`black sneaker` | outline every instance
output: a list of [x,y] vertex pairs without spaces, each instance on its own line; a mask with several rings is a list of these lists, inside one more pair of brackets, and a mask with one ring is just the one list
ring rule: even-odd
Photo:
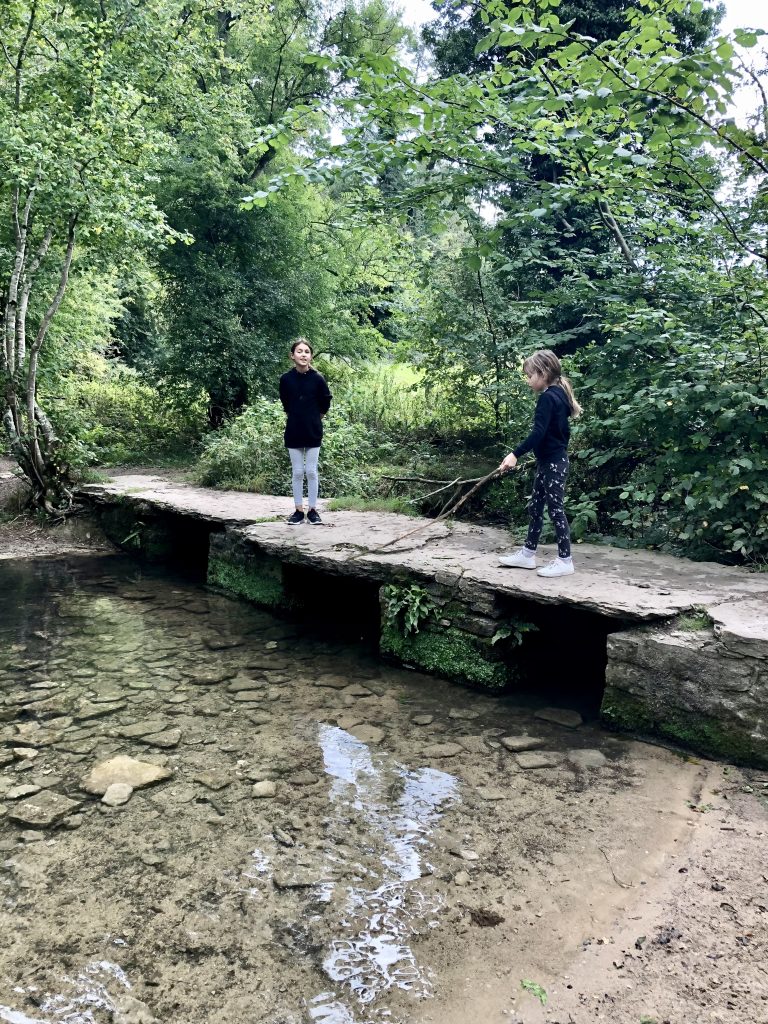
[[322,525],[322,521],[316,509],[310,509],[307,515],[307,519],[309,524],[314,525]]
[[298,525],[303,523],[305,517],[303,511],[297,509],[287,520],[288,525]]

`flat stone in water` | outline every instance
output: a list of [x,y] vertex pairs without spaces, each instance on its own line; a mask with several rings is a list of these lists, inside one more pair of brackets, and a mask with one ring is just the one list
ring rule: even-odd
[[350,734],[365,744],[372,744],[376,745],[382,742],[385,736],[385,731],[378,727],[366,724],[362,724],[353,727],[348,730]]
[[344,695],[358,698],[370,696],[372,695],[372,691],[361,684],[353,683],[345,687],[341,692]]
[[348,731],[359,725],[363,725],[364,719],[353,713],[342,712],[334,716],[337,726],[343,730]]
[[558,765],[562,759],[560,755],[554,753],[542,752],[524,752],[516,755],[516,759],[517,763],[521,769],[528,770],[554,767]]
[[189,681],[195,685],[210,686],[218,685],[234,677],[236,673],[234,668],[227,668],[222,667],[215,669],[211,669],[207,671],[199,669],[194,670],[189,677]]
[[482,754],[487,752],[488,748],[486,743],[483,737],[479,735],[465,736],[457,737],[457,741],[462,748],[469,753],[474,754]]
[[116,730],[118,735],[125,738],[129,738],[144,737],[153,734],[160,733],[167,729],[170,723],[167,719],[151,719],[129,725]]
[[5,794],[5,798],[12,800],[16,800],[39,793],[43,787],[32,784],[24,784],[11,787]]
[[419,726],[425,726],[431,724],[434,720],[434,716],[430,714],[416,714],[411,719],[412,724]]
[[231,779],[222,772],[214,770],[199,773],[194,777],[194,781],[198,782],[210,789],[215,790],[220,790],[225,788],[231,784]]
[[251,703],[260,702],[265,698],[265,690],[259,690],[247,689],[245,690],[241,690],[232,694],[232,699],[237,702]]
[[422,755],[431,758],[441,758],[454,756],[462,752],[462,747],[457,743],[448,742],[429,745],[422,750]]
[[86,792],[102,796],[112,783],[125,783],[136,789],[171,777],[172,773],[168,768],[137,760],[124,755],[120,755],[96,764],[80,785]]
[[241,638],[213,638],[203,640],[206,647],[212,651],[216,651],[232,649],[242,646],[244,642]]
[[172,748],[178,745],[181,739],[182,733],[180,729],[177,728],[158,733],[141,737],[140,741],[146,744],[164,749]]
[[65,796],[45,789],[39,793],[24,800],[14,806],[8,815],[10,819],[22,824],[31,826],[35,828],[45,828],[54,824],[80,807],[80,803]]
[[595,748],[572,749],[568,753],[568,760],[580,767],[587,768],[599,768],[608,764],[608,759],[603,752]]
[[333,674],[323,674],[315,680],[314,685],[323,688],[330,688],[338,690],[344,690],[349,684],[349,680],[345,677]]
[[86,701],[79,706],[74,713],[74,717],[79,721],[92,719],[123,710],[126,705],[122,701],[117,703],[101,703]]
[[127,803],[133,793],[133,787],[125,783],[113,783],[107,789],[102,798],[102,803],[108,806],[116,807]]
[[479,711],[468,709],[451,708],[448,714],[448,718],[456,720],[473,720],[479,717]]
[[545,746],[545,740],[539,738],[526,735],[510,736],[500,738],[501,744],[509,751],[515,753],[536,749]]
[[266,683],[264,680],[246,676],[238,676],[227,685],[227,690],[232,693],[262,688],[266,688]]
[[538,710],[535,714],[535,718],[546,721],[568,728],[574,729],[582,725],[583,721],[582,716],[576,711],[569,709],[548,707]]
[[288,780],[292,785],[301,786],[307,786],[316,784],[318,781],[318,777],[308,770],[303,770],[291,776]]
[[250,713],[246,716],[252,724],[257,727],[263,726],[269,724],[272,720],[272,716],[266,713]]
[[476,791],[481,798],[490,802],[506,799],[509,795],[509,793],[496,788],[483,786],[477,787]]

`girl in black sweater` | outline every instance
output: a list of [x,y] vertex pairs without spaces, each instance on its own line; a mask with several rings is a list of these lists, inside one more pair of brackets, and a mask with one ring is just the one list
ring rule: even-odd
[[306,338],[298,338],[291,347],[291,358],[295,367],[280,377],[279,391],[280,399],[287,416],[284,438],[292,463],[292,477],[295,511],[287,520],[289,525],[300,525],[304,520],[303,501],[304,479],[306,475],[309,507],[306,520],[312,525],[322,524],[316,508],[319,487],[318,460],[323,433],[322,418],[329,409],[332,397],[324,377],[311,367],[313,350]]
[[570,433],[569,419],[578,417],[582,410],[574,395],[570,382],[563,376],[560,361],[551,350],[539,350],[524,361],[523,368],[529,387],[539,394],[532,432],[500,464],[499,469],[504,472],[514,469],[520,457],[532,449],[536,458],[536,469],[529,508],[530,522],[524,548],[499,558],[499,563],[506,567],[536,569],[536,551],[543,524],[543,511],[546,503],[557,537],[558,557],[537,571],[541,577],[556,577],[573,574],[574,568],[571,553],[569,525],[563,507],[565,484],[569,468],[567,449]]

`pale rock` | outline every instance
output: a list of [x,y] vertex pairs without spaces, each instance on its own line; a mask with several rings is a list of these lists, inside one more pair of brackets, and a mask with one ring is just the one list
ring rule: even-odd
[[124,738],[140,738],[152,734],[161,733],[169,727],[170,723],[167,719],[163,719],[159,718],[140,722],[127,726],[116,729],[118,735]]
[[201,772],[194,777],[194,781],[199,783],[212,790],[217,791],[225,788],[231,784],[231,780],[227,775],[222,772],[213,770]]
[[119,755],[108,760],[96,764],[88,775],[82,781],[81,788],[90,793],[103,796],[112,783],[124,783],[136,789],[170,778],[173,772],[168,768],[137,760],[125,755]]
[[451,708],[448,714],[448,718],[456,720],[473,720],[479,717],[479,711],[475,710],[467,709]]
[[367,724],[362,724],[349,729],[350,734],[363,743],[376,745],[382,742],[385,736],[385,731],[378,727]]
[[419,726],[425,726],[430,724],[434,721],[434,716],[430,714],[416,714],[411,719],[412,724]]
[[454,756],[462,752],[462,747],[457,743],[448,742],[444,743],[432,744],[422,749],[422,756],[430,758],[445,758]]
[[516,759],[517,763],[521,769],[528,770],[556,767],[561,762],[561,755],[547,752],[524,752],[516,755]]
[[128,802],[133,793],[133,787],[125,783],[113,783],[107,789],[101,801],[105,805],[113,807],[120,806]]
[[456,886],[464,887],[471,883],[471,877],[466,871],[462,870],[455,874],[453,881]]
[[508,751],[515,753],[537,749],[545,745],[545,740],[527,735],[522,735],[518,736],[508,736],[499,738],[501,743]]
[[509,796],[509,793],[497,788],[483,786],[479,786],[476,791],[480,797],[484,800],[491,802],[497,801],[505,799]]
[[263,780],[254,784],[252,791],[252,796],[255,798],[274,798],[277,793],[277,787],[275,782],[270,780]]
[[40,792],[42,787],[32,784],[24,784],[11,787],[5,794],[5,798],[12,800],[17,800],[25,797],[34,795]]
[[603,752],[595,748],[585,748],[568,751],[568,760],[579,767],[586,768],[599,768],[608,764],[608,759]]

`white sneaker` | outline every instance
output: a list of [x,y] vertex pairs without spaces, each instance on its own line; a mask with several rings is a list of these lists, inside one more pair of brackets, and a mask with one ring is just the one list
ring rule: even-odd
[[521,548],[518,551],[499,557],[498,561],[501,566],[508,567],[517,567],[527,569],[535,569],[537,564],[535,555],[530,555],[526,553],[525,549]]
[[548,563],[537,572],[538,576],[551,578],[570,575],[575,572],[574,564],[571,558],[565,559],[558,557]]

